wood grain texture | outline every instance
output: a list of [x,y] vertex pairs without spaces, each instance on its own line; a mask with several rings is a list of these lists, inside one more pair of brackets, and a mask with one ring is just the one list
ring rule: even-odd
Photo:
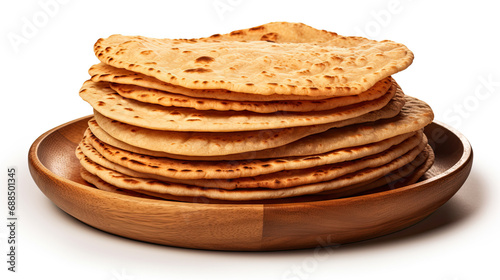
[[354,197],[318,201],[298,200],[292,203],[252,204],[205,204],[201,198],[199,203],[178,202],[135,197],[102,191],[94,188],[82,180],[79,175],[80,165],[73,153],[85,130],[89,116],[58,126],[40,136],[31,146],[28,159],[32,177],[42,192],[61,209],[81,221],[104,231],[133,239],[172,246],[217,250],[259,251],[292,249],[334,245],[373,238],[403,229],[425,218],[452,197],[466,180],[472,165],[472,148],[463,135],[444,125],[435,123],[428,126],[425,132],[436,155],[435,165],[424,175],[424,180],[412,185]]

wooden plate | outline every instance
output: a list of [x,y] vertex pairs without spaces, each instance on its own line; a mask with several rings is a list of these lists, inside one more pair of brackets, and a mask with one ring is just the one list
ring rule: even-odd
[[90,186],[80,178],[78,161],[74,155],[74,151],[87,126],[88,116],[59,126],[41,135],[32,145],[29,152],[29,164],[31,175],[42,192],[61,209],[82,222],[107,232],[133,239],[172,246],[217,250],[259,251],[309,248],[360,241],[395,232],[416,223],[430,214],[452,197],[460,188],[468,176],[472,165],[472,148],[464,136],[446,125],[433,123],[426,128],[425,132],[435,152],[435,164],[426,174],[424,180],[401,188],[348,198],[287,203],[261,204],[209,204],[180,202],[133,197],[99,190]]

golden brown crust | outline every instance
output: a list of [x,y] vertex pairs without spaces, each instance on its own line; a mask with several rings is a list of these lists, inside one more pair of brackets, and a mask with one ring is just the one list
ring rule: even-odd
[[376,41],[358,37],[348,37],[315,29],[304,24],[290,23],[271,23],[252,29],[242,30],[214,37],[195,39],[157,39],[140,36],[113,35],[105,39],[99,39],[94,46],[94,51],[99,60],[106,64],[140,73],[170,84],[193,89],[218,89],[264,95],[279,94],[285,95],[332,96],[355,95],[367,90],[380,80],[407,68],[413,62],[413,53],[404,45],[390,41]]

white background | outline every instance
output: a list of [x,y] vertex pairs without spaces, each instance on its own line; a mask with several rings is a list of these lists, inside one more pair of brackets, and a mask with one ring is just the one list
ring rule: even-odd
[[[500,247],[500,184],[498,137],[500,79],[498,30],[500,23],[497,7],[489,5],[495,1],[440,1],[381,0],[377,1],[261,1],[237,0],[174,1],[125,1],[27,0],[23,1],[2,1],[0,5],[0,56],[1,98],[0,219],[5,222],[7,214],[6,181],[7,166],[18,167],[18,273],[7,272],[7,227],[0,223],[0,271],[1,279],[146,279],[439,279],[446,280],[477,279],[498,279],[498,251]],[[346,35],[360,35],[379,40],[388,39],[406,44],[415,54],[414,64],[406,70],[394,76],[407,94],[428,102],[434,109],[437,120],[443,121],[462,131],[471,142],[475,152],[474,167],[467,182],[455,197],[427,219],[410,229],[378,239],[336,248],[318,260],[310,250],[263,253],[216,252],[173,248],[134,241],[110,235],[86,226],[62,212],[41,193],[31,178],[27,166],[27,154],[30,145],[40,134],[60,124],[92,113],[90,106],[78,97],[79,86],[88,78],[87,69],[96,62],[92,48],[96,39],[116,33],[157,37],[192,38],[256,26],[271,21],[294,21]]]

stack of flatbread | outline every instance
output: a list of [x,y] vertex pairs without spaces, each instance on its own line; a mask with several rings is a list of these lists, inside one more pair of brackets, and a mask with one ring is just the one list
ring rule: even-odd
[[218,34],[198,39],[156,39],[138,36],[113,35],[95,42],[94,51],[100,62],[89,69],[91,78],[83,84],[79,95],[93,107],[94,115],[76,152],[82,166],[82,177],[97,188],[132,195],[184,201],[267,201],[308,196],[333,198],[355,195],[388,184],[392,187],[415,182],[433,163],[433,154],[422,131],[433,119],[432,110],[427,104],[405,94],[391,75],[403,70],[412,63],[413,53],[403,45],[390,41],[375,41],[358,37],[346,37],[298,23],[275,22],[222,35]]

